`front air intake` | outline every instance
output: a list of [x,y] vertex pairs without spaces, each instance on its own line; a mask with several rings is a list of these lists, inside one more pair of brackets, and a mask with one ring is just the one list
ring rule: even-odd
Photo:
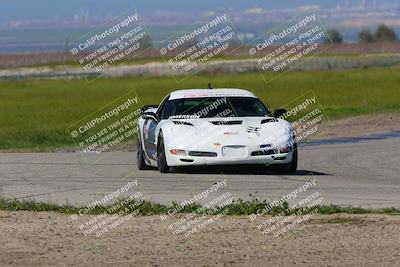
[[173,121],[173,123],[177,125],[181,125],[194,126],[193,124],[185,121]]
[[241,125],[242,123],[243,122],[239,120],[236,120],[232,121],[211,121],[209,122],[215,125]]
[[276,118],[270,118],[266,119],[263,119],[261,122],[261,124],[268,123],[278,122],[278,119]]
[[253,151],[251,154],[251,156],[260,156],[271,155],[276,154],[276,151],[272,149],[273,150],[265,150]]
[[217,157],[217,153],[213,152],[196,151],[189,151],[189,156],[200,157]]

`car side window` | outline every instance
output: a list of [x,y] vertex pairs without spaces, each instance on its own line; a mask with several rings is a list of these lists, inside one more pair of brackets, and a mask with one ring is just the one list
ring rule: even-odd
[[170,95],[167,95],[163,100],[159,106],[159,108],[158,108],[156,113],[157,113],[158,116],[162,119],[163,119],[162,115],[165,108],[165,106],[168,101]]

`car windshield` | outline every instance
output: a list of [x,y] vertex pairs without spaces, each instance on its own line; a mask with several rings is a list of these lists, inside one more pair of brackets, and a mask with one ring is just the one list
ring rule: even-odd
[[174,118],[202,118],[225,117],[263,117],[269,115],[270,111],[265,106],[259,99],[250,97],[211,97],[209,98],[189,98],[170,100],[167,103],[161,115],[161,119]]

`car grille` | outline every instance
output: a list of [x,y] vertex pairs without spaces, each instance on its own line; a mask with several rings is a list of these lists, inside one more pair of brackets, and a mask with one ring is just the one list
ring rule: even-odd
[[217,157],[217,153],[213,152],[196,151],[189,151],[189,156],[200,157]]

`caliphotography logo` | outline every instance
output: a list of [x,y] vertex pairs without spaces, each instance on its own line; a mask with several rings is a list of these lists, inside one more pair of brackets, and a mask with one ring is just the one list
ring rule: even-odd
[[132,91],[113,101],[109,104],[88,115],[82,119],[69,126],[67,130],[71,137],[74,141],[78,148],[82,153],[83,157],[91,161],[93,157],[97,160],[105,152],[120,148],[134,141],[137,136],[137,126],[141,113],[141,103],[136,91]]
[[325,206],[329,203],[320,187],[319,178],[308,175],[309,180],[295,186],[293,187],[299,186],[294,189],[286,189],[287,192],[277,196],[277,198],[271,199],[265,207],[256,210],[254,214],[249,215],[249,220],[256,224],[256,228],[266,241],[267,244],[271,246],[269,249],[273,249],[272,245],[276,245],[276,243],[286,239],[291,234],[295,234],[296,230],[297,229],[306,224],[310,224],[320,212],[321,207]]
[[[168,224],[167,227],[172,236],[178,238],[182,237],[186,238],[190,238],[192,235],[199,234],[218,223],[221,219],[229,213],[229,207],[233,202],[234,197],[231,192],[227,191],[227,180],[216,181],[216,182],[205,190],[195,193],[188,199],[176,202],[172,207],[168,209],[166,213],[160,215],[160,220]],[[185,215],[179,216],[175,215],[183,211],[190,212]]]
[[133,59],[138,56],[146,50],[151,47],[152,43],[150,36],[141,22],[138,14],[134,8],[127,11],[114,18],[105,25],[97,29],[86,34],[79,39],[74,41],[69,51],[78,65],[81,66],[86,76],[87,81],[92,81],[99,77],[109,75],[107,72],[113,66]]
[[[329,48],[332,44],[330,37],[327,33],[320,19],[318,9],[311,9],[298,16],[293,18],[281,25],[268,32],[260,39],[255,40],[250,43],[250,47],[248,51],[249,55],[257,59],[257,65],[260,72],[266,82],[269,82],[285,72],[298,66],[302,69],[301,63],[307,60],[312,56],[320,53]],[[266,72],[276,73],[276,75],[270,76],[263,75]]]
[[203,69],[205,63],[214,61],[225,56],[235,48],[234,43],[237,38],[237,33],[231,19],[228,14],[224,9],[212,13],[208,18],[206,23],[202,23],[202,25],[194,24],[163,41],[159,50],[160,54],[169,65],[177,82],[180,82],[195,74]]
[[[77,214],[72,214],[71,219],[75,224],[79,221],[79,229],[85,236],[93,234],[94,236],[99,237],[120,226],[130,221],[133,216],[137,216],[140,212],[139,208],[144,203],[145,199],[142,192],[135,190],[138,186],[138,182],[136,178],[135,180],[131,181],[114,191],[107,194],[102,198],[93,202],[78,210]],[[81,222],[81,220],[85,214],[89,214],[97,210],[99,214],[85,221]]]

